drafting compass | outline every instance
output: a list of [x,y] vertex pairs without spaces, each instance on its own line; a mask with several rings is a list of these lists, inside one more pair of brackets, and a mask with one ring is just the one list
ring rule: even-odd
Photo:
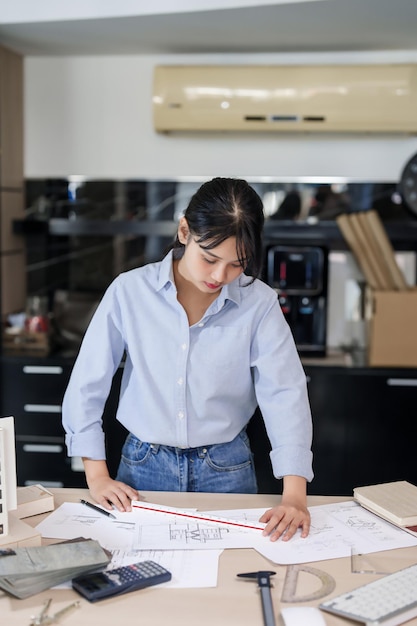
[[67,613],[72,609],[80,606],[80,601],[75,601],[65,607],[52,615],[48,615],[48,610],[52,602],[52,599],[48,599],[45,603],[41,611],[38,615],[31,618],[30,626],[47,626],[55,623],[59,621],[61,617]]
[[257,581],[261,596],[264,624],[266,626],[275,626],[276,623],[274,613],[270,588],[271,588],[271,583],[270,578],[277,572],[269,571],[259,571],[255,572],[237,574],[238,577],[253,579]]

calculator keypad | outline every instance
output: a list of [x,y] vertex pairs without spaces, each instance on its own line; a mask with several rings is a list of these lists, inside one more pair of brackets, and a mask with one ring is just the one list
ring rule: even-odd
[[117,568],[113,570],[77,577],[72,582],[72,587],[91,602],[101,599],[119,594],[128,592],[169,581],[171,578],[171,573],[159,564],[153,561],[145,561],[134,564]]

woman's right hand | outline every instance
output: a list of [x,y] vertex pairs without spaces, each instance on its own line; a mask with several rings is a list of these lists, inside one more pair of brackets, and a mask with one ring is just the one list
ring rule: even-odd
[[99,461],[83,458],[84,465],[88,487],[91,495],[94,500],[105,509],[110,510],[114,507],[121,512],[131,512],[131,500],[139,500],[139,492],[123,482],[117,481],[111,478],[105,461]]

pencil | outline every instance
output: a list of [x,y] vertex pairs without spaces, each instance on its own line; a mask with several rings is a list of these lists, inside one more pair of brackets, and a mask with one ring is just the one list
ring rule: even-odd
[[96,511],[113,519],[116,519],[116,516],[112,514],[112,513],[85,500],[81,499],[80,502],[84,505]]

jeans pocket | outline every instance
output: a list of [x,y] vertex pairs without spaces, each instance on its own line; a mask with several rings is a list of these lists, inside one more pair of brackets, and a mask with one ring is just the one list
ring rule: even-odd
[[130,433],[127,437],[122,449],[121,456],[122,461],[127,465],[132,466],[144,464],[147,460],[152,451],[152,445],[148,443],[143,442]]
[[221,472],[234,471],[242,469],[253,465],[253,456],[250,448],[248,436],[244,430],[235,439],[230,442],[222,444],[216,444],[211,446],[207,449],[206,460],[209,466],[213,469]]

